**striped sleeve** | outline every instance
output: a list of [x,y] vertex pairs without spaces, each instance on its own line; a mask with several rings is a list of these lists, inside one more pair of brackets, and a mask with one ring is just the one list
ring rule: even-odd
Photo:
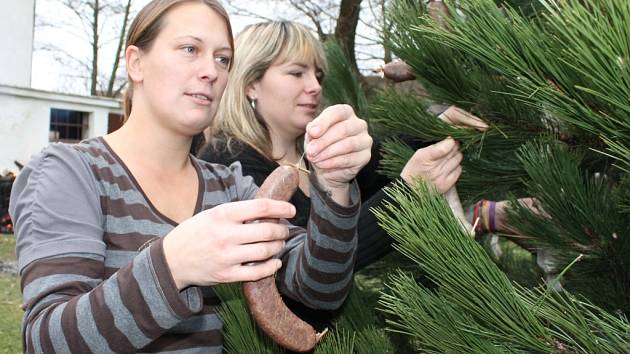
[[291,227],[290,231],[294,236],[288,241],[284,251],[280,256],[283,262],[283,266],[277,277],[280,290],[288,296],[312,308],[330,310],[339,308],[343,303],[350,290],[357,247],[357,224],[360,207],[360,198],[358,185],[354,181],[351,186],[351,206],[347,207],[341,206],[333,201],[318,185],[315,176],[311,173],[311,209],[307,232],[297,227]]
[[73,254],[39,260],[28,266],[22,274],[22,288],[26,309],[23,331],[25,353],[110,353],[135,352],[151,343],[177,324],[201,310],[202,298],[199,288],[190,288],[180,293],[175,286],[163,255],[162,242],[158,240],[134,258],[133,262],[121,269],[105,281],[101,278],[104,268],[102,259],[86,254]]
[[67,146],[53,146],[32,161],[19,175],[12,192],[10,208],[16,231],[18,263],[20,267],[22,291],[26,310],[22,328],[23,345],[25,353],[91,353],[134,352],[148,344],[184,319],[202,309],[201,293],[198,288],[190,288],[182,293],[178,292],[164,258],[161,241],[157,241],[134,257],[132,261],[104,281],[104,263],[105,247],[102,239],[103,231],[98,193],[91,179],[89,169],[75,150]]

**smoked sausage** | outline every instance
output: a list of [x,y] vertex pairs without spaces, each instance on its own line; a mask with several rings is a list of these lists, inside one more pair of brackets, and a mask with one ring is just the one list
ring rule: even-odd
[[[324,334],[317,334],[314,328],[299,318],[288,309],[282,300],[275,283],[274,275],[256,281],[243,282],[242,287],[245,299],[249,307],[250,312],[260,328],[277,343],[287,349],[297,352],[308,352],[312,350]],[[265,180],[256,194],[256,198],[265,198],[288,201],[298,188],[299,178],[297,168],[292,166],[279,166]]]

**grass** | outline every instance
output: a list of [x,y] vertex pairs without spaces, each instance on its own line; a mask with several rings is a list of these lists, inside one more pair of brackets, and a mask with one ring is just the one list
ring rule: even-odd
[[0,234],[0,260],[6,261],[7,260],[16,260],[15,247],[16,242],[13,234]]
[[[20,327],[23,311],[18,307],[21,303],[21,294],[18,276],[0,272],[0,354],[14,354],[22,352]],[[0,261],[15,261],[15,237],[12,235],[6,235],[0,234]]]

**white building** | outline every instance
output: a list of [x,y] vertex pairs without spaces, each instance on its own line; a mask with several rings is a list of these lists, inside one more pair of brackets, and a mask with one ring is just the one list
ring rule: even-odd
[[0,0],[0,7],[5,15],[0,22],[0,94],[0,176],[5,170],[17,171],[15,162],[26,163],[34,153],[38,152],[52,141],[79,141],[87,138],[106,134],[120,125],[121,105],[120,100],[98,97],[72,95],[31,89],[31,73],[33,42],[33,30],[35,10],[35,0]]

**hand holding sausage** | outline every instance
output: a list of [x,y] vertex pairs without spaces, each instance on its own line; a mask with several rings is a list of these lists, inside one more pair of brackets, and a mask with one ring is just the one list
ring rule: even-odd
[[[287,202],[268,199],[256,199],[223,204],[198,214],[180,224],[165,237],[163,246],[165,257],[177,286],[180,290],[188,286],[195,285],[204,286],[222,283],[260,279],[274,274],[281,266],[280,260],[270,258],[281,251],[288,236],[288,226],[269,222],[246,224],[247,220],[289,218],[295,214],[295,207]],[[255,265],[248,266],[243,264],[257,261]]]
[[311,168],[317,171],[318,181],[324,188],[346,190],[349,183],[370,159],[371,155],[372,138],[368,134],[367,123],[356,116],[352,108],[347,105],[336,105],[327,108],[306,127],[306,144],[305,149],[306,155],[311,164]]

